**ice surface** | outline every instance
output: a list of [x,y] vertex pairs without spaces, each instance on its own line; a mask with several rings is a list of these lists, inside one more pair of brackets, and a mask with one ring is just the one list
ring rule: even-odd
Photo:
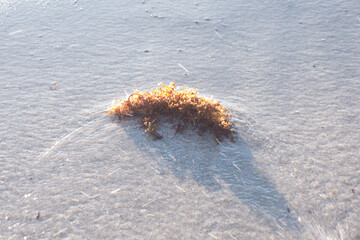
[[[231,1],[126,1],[0,1],[0,239],[85,239],[358,239],[360,235],[360,71],[360,2],[355,0],[345,1]],[[225,141],[218,146],[210,133],[200,136],[190,127],[182,134],[174,135],[174,124],[166,120],[161,129],[164,139],[155,142],[138,127],[136,119],[120,122],[115,121],[105,113],[112,100],[122,97],[136,89],[144,90],[155,88],[160,81],[198,88],[201,95],[214,97],[231,110],[239,135],[237,143]]]

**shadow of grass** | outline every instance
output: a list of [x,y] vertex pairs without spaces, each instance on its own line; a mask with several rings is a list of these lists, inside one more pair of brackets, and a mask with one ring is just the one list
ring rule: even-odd
[[200,136],[192,126],[188,126],[182,134],[176,134],[176,123],[167,118],[159,126],[159,133],[164,137],[160,140],[154,141],[151,136],[144,133],[138,128],[139,134],[134,134],[134,125],[139,126],[136,120],[129,120],[121,122],[121,125],[125,124],[125,132],[134,139],[137,147],[143,151],[151,158],[155,160],[163,167],[169,169],[181,181],[186,181],[193,180],[198,184],[203,186],[210,192],[218,191],[224,187],[229,188],[233,194],[245,204],[256,214],[267,222],[273,229],[286,228],[294,230],[300,230],[300,225],[296,219],[291,213],[287,203],[283,195],[279,193],[272,182],[254,166],[254,158],[250,148],[246,143],[244,139],[238,135],[235,144],[227,140],[219,144],[215,141],[212,133],[207,132]]

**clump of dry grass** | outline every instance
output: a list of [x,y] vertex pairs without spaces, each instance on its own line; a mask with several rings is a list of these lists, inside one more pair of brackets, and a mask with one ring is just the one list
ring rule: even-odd
[[190,123],[202,132],[210,129],[214,132],[215,138],[218,141],[225,137],[227,137],[234,141],[234,131],[232,128],[232,124],[229,120],[231,115],[220,103],[215,100],[197,96],[198,89],[189,89],[185,87],[182,90],[176,87],[175,83],[170,83],[170,86],[161,85],[156,89],[149,92],[141,92],[137,90],[126,99],[120,99],[116,102],[114,101],[111,107],[108,111],[108,115],[114,115],[121,119],[131,116],[142,116],[142,122],[146,132],[152,135],[156,139],[163,138],[156,132],[158,119],[159,115],[168,115],[179,118],[179,122],[177,126],[176,133],[180,132],[184,129],[186,124]]

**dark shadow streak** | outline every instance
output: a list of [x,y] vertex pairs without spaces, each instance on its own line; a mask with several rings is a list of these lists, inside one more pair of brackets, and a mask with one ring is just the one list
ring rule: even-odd
[[222,188],[221,182],[225,182],[237,198],[247,205],[252,211],[268,222],[269,226],[279,229],[277,225],[295,230],[299,230],[299,223],[291,213],[283,194],[279,193],[269,179],[257,170],[253,163],[253,157],[250,148],[241,137],[237,135],[237,139],[235,143],[226,140],[219,145],[214,140],[212,133],[207,133],[201,136],[193,132],[197,131],[189,127],[181,134],[174,135],[177,126],[172,123],[163,123],[159,129],[164,129],[159,133],[165,137],[160,140],[154,141],[149,135],[142,133],[142,129],[135,129],[134,124],[138,126],[135,120],[132,120],[119,123],[124,127],[128,135],[135,139],[137,146],[153,158],[158,160],[158,164],[171,170],[174,175],[181,180],[192,179],[210,191],[216,191]]

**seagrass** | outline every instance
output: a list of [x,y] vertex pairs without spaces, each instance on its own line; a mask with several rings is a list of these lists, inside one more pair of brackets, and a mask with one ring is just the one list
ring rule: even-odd
[[176,133],[180,132],[184,129],[186,124],[191,124],[202,132],[211,129],[213,132],[216,140],[218,141],[225,137],[230,138],[233,142],[234,136],[233,124],[230,121],[231,115],[227,109],[222,106],[216,99],[201,97],[197,95],[198,89],[189,88],[185,87],[181,88],[176,87],[176,83],[171,83],[167,86],[162,84],[154,90],[141,92],[137,90],[125,99],[114,100],[111,108],[107,110],[109,115],[114,115],[120,119],[135,116],[142,116],[142,124],[146,131],[156,139],[163,138],[157,133],[157,129],[160,115],[169,115],[172,117],[177,117],[179,121],[176,129]]

